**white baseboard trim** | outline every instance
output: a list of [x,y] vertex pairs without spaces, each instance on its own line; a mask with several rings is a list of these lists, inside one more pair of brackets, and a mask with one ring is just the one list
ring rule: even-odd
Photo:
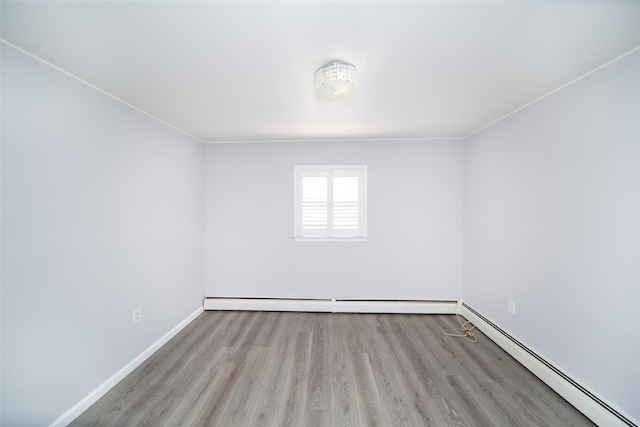
[[411,300],[364,300],[331,298],[327,299],[283,298],[239,298],[207,297],[204,301],[204,310],[278,311],[308,312],[347,313],[389,313],[434,314],[455,314],[458,301],[454,300],[433,301]]
[[189,324],[203,312],[203,307],[200,307],[145,350],[94,390],[70,409],[48,426],[51,427],[61,427],[66,426],[81,414],[125,377],[144,362],[154,353]]
[[465,302],[461,303],[459,313],[474,325],[499,346],[581,412],[599,426],[625,426],[638,427],[639,422],[612,403],[588,387],[566,373],[535,351],[487,318]]

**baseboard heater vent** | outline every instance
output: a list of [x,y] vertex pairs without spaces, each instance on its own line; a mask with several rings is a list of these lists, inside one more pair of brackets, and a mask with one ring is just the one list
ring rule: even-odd
[[235,310],[258,311],[324,312],[331,313],[385,313],[428,314],[456,314],[457,300],[437,300],[433,301],[417,300],[370,300],[335,298],[242,298],[220,297],[205,297],[204,302],[204,310]]
[[461,314],[468,320],[472,321],[479,329],[544,382],[574,406],[598,425],[614,425],[638,427],[637,422],[614,407],[601,397],[581,384],[487,318],[463,301],[461,307]]

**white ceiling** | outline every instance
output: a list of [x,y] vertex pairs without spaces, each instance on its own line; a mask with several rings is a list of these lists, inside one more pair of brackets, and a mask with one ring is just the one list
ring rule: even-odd
[[[382,1],[200,2],[178,1],[44,2],[2,1],[2,39],[59,67],[203,141],[247,141],[309,139],[455,138],[464,136],[640,45],[640,2],[444,1]],[[335,104],[314,98],[313,75],[318,67],[335,58],[354,63],[360,72],[360,87],[356,98]]]

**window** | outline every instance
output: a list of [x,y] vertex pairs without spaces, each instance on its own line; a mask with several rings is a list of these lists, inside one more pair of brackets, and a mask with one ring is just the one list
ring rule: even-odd
[[295,233],[294,240],[299,241],[366,241],[366,166],[295,166]]

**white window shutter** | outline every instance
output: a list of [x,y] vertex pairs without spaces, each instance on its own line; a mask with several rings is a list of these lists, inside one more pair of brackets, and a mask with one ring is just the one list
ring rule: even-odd
[[361,179],[359,171],[341,170],[335,170],[332,177],[333,191],[333,228],[337,236],[345,235],[350,236],[356,235],[361,237],[361,219],[360,215],[361,185]]
[[301,187],[301,203],[300,207],[301,211],[301,235],[326,236],[328,228],[328,206],[329,202],[328,195],[328,177],[315,175],[303,174],[300,179]]
[[295,212],[296,223],[295,232],[295,237],[324,238],[357,238],[366,237],[366,166],[295,166],[296,195]]

